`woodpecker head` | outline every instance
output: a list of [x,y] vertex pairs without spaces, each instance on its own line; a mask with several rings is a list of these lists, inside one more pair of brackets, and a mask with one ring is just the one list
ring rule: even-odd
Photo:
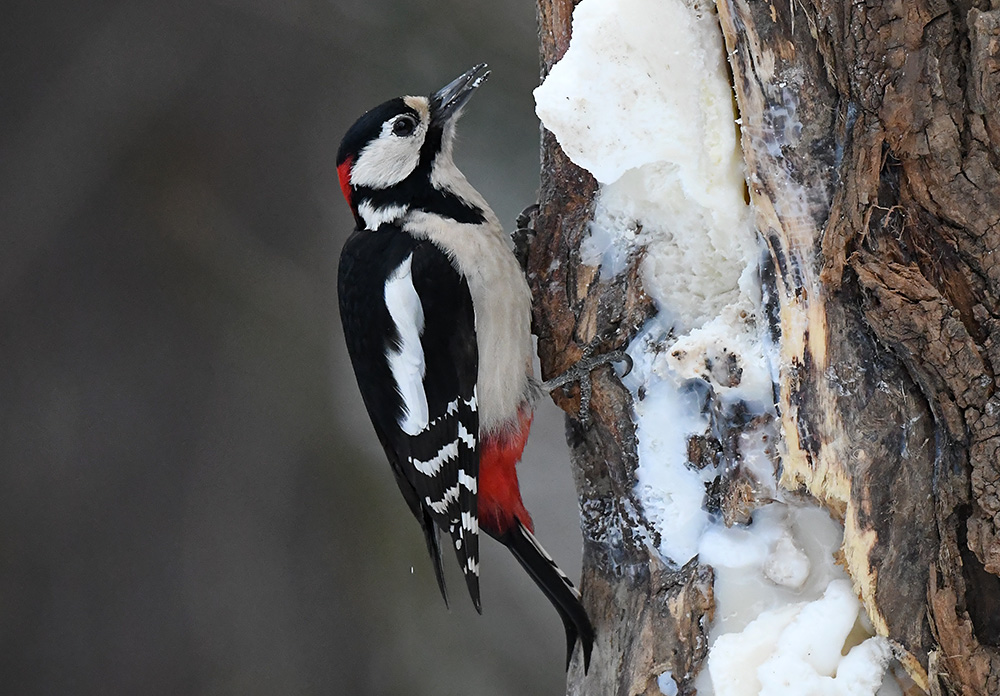
[[390,100],[368,111],[348,131],[341,143],[337,158],[337,169],[342,190],[360,228],[375,230],[383,223],[397,221],[414,209],[447,216],[461,222],[476,224],[483,221],[487,203],[468,183],[451,160],[456,123],[463,107],[475,90],[489,75],[486,64],[479,64],[430,96],[405,96]]

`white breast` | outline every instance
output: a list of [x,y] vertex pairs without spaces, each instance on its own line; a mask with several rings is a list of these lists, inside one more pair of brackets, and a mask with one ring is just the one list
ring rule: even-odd
[[460,224],[432,213],[413,211],[406,217],[405,228],[415,236],[429,239],[445,251],[468,282],[475,310],[479,357],[478,392],[481,433],[492,433],[510,425],[510,421],[517,418],[518,408],[529,398],[533,374],[530,329],[531,295],[523,274],[510,248],[508,240],[492,211],[485,207],[486,222],[479,224]]

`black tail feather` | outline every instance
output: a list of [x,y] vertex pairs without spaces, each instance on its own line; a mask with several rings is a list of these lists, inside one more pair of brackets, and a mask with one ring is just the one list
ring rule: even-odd
[[[456,530],[457,534],[452,531],[452,537],[458,553],[458,560],[463,572],[469,593],[476,610],[481,616],[482,612],[479,581],[479,532],[477,512],[477,495],[467,485],[460,485],[459,500],[459,506],[462,511],[472,511],[468,518],[464,512]],[[464,465],[468,475],[474,478],[478,476],[478,463],[466,461]],[[456,547],[461,542],[461,549]]]
[[594,630],[580,599],[580,595],[573,585],[529,531],[519,521],[498,540],[508,548],[556,609],[564,625],[567,643],[567,660],[566,667],[568,671],[577,639],[583,651],[584,671],[588,671],[594,640]]
[[472,533],[462,530],[451,532],[452,539],[456,546],[457,557],[465,578],[470,597],[477,612],[482,615],[481,599],[479,583],[479,543],[478,533]]
[[465,577],[469,593],[473,603],[474,607],[479,614],[482,615],[481,601],[478,575],[471,572],[464,572]]
[[439,531],[437,526],[433,521],[428,511],[425,508],[422,512],[421,524],[424,534],[427,547],[434,569],[434,573],[442,596],[445,603],[446,607],[450,608],[445,582],[439,538]]

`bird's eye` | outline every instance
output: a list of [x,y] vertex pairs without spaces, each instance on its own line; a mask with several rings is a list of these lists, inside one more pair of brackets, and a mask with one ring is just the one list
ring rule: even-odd
[[410,116],[400,116],[394,123],[392,129],[394,135],[401,137],[405,137],[411,135],[414,131],[416,127],[416,121]]

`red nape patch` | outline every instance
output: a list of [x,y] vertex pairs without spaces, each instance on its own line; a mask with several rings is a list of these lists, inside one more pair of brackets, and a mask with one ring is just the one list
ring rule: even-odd
[[354,206],[351,198],[350,175],[354,157],[350,155],[344,162],[337,166],[338,175],[341,188],[344,196],[349,205],[353,211]]
[[480,449],[480,465],[478,481],[478,513],[480,526],[489,533],[500,536],[513,526],[516,518],[533,533],[533,523],[521,499],[516,470],[529,434],[533,415],[530,407],[520,409],[517,430],[496,436],[488,436],[482,443]]

